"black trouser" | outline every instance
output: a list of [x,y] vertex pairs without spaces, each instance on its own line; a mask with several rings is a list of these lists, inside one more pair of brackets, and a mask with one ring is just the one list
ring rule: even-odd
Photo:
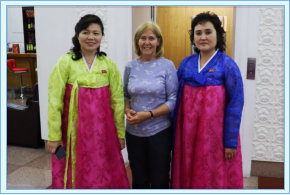
[[132,181],[133,189],[150,189],[148,188],[157,189],[169,189],[169,172],[170,168],[171,134],[171,127],[160,132],[155,135],[148,137],[138,137],[126,132],[126,141],[130,165],[132,172]]

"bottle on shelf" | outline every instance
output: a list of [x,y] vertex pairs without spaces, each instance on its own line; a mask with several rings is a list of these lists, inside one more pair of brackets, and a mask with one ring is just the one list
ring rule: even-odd
[[30,23],[30,18],[27,18],[27,29],[30,29],[31,27],[31,23],[30,25],[31,21]]

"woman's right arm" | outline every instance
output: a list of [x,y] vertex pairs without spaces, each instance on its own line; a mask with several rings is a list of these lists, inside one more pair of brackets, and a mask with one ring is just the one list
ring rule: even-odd
[[62,132],[61,130],[62,120],[63,104],[64,106],[63,100],[67,81],[68,75],[67,67],[68,61],[68,56],[63,56],[58,60],[51,73],[49,78],[48,89],[49,87],[48,98],[48,128],[49,132],[48,134],[47,149],[50,153],[54,153],[56,149],[59,145],[63,145],[62,140]]
[[131,98],[128,91],[129,75],[130,77],[131,68],[128,63],[128,65],[125,68],[123,78],[124,76],[123,85],[124,96],[125,100],[124,98],[125,104],[125,112],[127,120],[130,119],[132,119],[130,118],[136,114],[136,112],[135,111],[131,109],[130,102],[130,98]]

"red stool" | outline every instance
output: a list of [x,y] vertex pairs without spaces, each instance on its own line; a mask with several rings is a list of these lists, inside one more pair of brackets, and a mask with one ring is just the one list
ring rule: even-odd
[[7,65],[10,70],[14,73],[19,75],[20,89],[20,97],[23,101],[24,97],[23,90],[24,87],[22,83],[22,73],[26,72],[30,69],[26,68],[17,68],[16,65],[16,60],[14,59],[10,59],[8,60],[7,61]]

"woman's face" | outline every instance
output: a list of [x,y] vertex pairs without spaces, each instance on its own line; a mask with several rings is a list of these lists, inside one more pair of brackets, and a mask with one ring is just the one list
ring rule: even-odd
[[83,30],[79,33],[78,38],[82,52],[96,52],[97,48],[99,48],[101,43],[102,35],[101,27],[97,24],[95,23],[93,23],[89,25],[88,28]]
[[216,49],[215,48],[217,44],[217,34],[215,29],[212,23],[208,21],[201,24],[197,24],[194,29],[194,42],[196,46],[200,51],[202,53],[214,53]]
[[155,57],[156,55],[156,49],[158,45],[159,47],[159,41],[157,37],[152,31],[152,30],[149,29],[145,31],[140,37],[138,44],[141,52],[141,56],[144,57]]

